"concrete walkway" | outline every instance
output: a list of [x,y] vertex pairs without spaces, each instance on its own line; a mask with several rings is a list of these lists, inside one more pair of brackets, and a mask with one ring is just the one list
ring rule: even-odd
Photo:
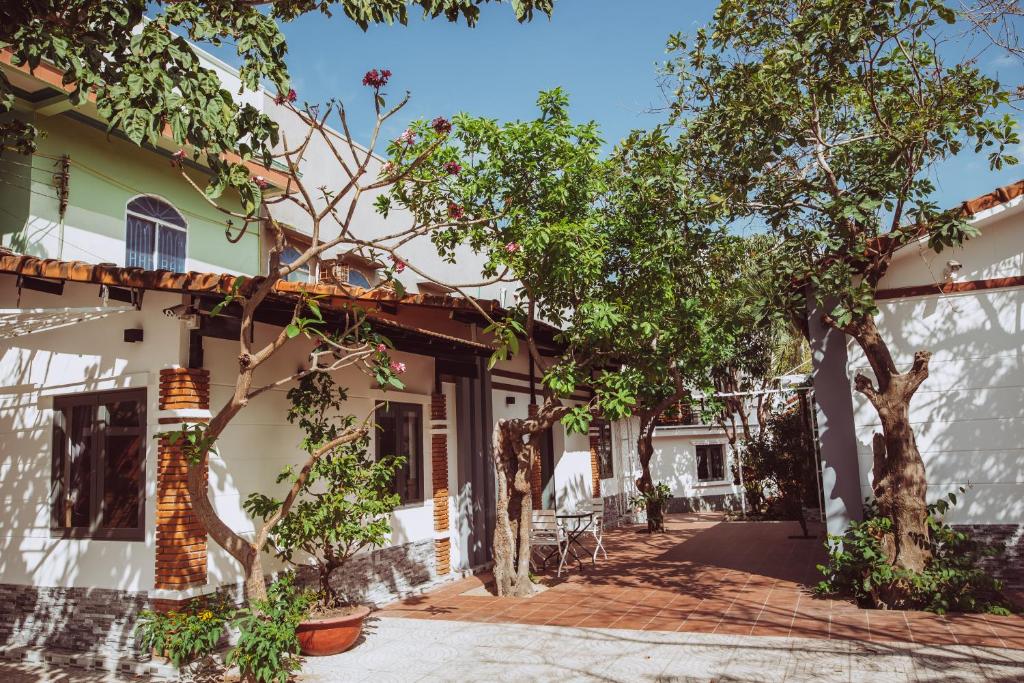
[[349,652],[333,657],[306,659],[302,682],[371,681],[375,683],[423,681],[588,681],[599,682],[738,681],[763,682],[782,681],[809,682],[998,681],[1007,683],[1024,681],[1024,650],[948,645],[879,644],[856,641],[726,635],[451,621],[417,620],[385,617],[372,619],[365,640]]
[[[786,681],[798,683],[839,682],[983,682],[1019,683],[1024,680],[1024,650],[956,645],[924,645],[778,637],[752,636],[426,620],[372,616],[363,639],[350,651],[337,656],[306,659],[300,679],[302,683],[515,681],[528,682],[663,683],[689,681],[768,683]],[[0,679],[5,683],[109,683],[145,680],[141,678],[26,663],[0,662]]]

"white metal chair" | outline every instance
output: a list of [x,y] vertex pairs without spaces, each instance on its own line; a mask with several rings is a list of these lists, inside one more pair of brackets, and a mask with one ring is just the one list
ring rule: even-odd
[[554,547],[555,551],[549,553],[544,560],[544,566],[553,554],[558,554],[559,562],[557,573],[559,577],[564,566],[568,549],[568,539],[564,527],[557,521],[555,510],[533,510],[532,515],[532,521],[530,537],[531,548],[542,547]]
[[605,503],[603,498],[596,497],[585,501],[581,505],[581,510],[587,511],[592,514],[592,521],[589,527],[582,532],[585,535],[589,535],[593,536],[595,543],[592,560],[596,562],[597,555],[599,550],[607,560],[607,553],[603,544],[603,520]]

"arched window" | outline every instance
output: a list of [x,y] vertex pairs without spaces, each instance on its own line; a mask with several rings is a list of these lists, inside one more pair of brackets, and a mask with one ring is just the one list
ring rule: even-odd
[[127,206],[126,231],[126,266],[143,268],[148,270],[161,269],[184,273],[186,262],[186,222],[179,212],[168,203],[151,196],[141,196],[130,201]]
[[[291,244],[287,244],[280,254],[280,260],[282,264],[291,264],[299,258],[307,247],[303,246],[301,249]],[[310,281],[310,275],[311,271],[309,261],[287,275],[285,279],[290,282],[300,282],[304,283]]]
[[347,279],[348,283],[357,287],[360,287],[367,290],[371,288],[368,278],[361,272],[355,269],[350,267],[348,271]]

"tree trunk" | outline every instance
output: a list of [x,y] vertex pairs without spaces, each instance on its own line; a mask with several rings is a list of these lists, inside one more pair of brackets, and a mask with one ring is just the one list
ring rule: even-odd
[[523,436],[515,426],[516,420],[497,420],[493,433],[494,444],[492,452],[497,476],[497,511],[493,545],[494,573],[498,596],[524,597],[533,593],[533,585],[529,577],[530,544],[529,540],[532,505],[530,486],[530,477],[532,449],[523,441]]
[[[642,413],[640,417],[640,426],[637,444],[638,456],[641,468],[641,475],[636,481],[637,487],[641,494],[646,495],[653,491],[654,487],[652,476],[650,470],[650,463],[654,453],[653,444],[653,430],[656,416],[651,413]],[[648,498],[646,502],[646,510],[648,533],[664,531],[664,517],[662,507]]]
[[892,401],[890,406],[879,411],[882,423],[885,455],[882,461],[882,472],[876,475],[877,485],[874,492],[880,514],[891,519],[894,524],[893,534],[883,537],[882,544],[888,559],[894,565],[917,572],[923,571],[931,555],[928,545],[929,531],[927,525],[927,485],[925,468],[916,443],[909,419],[909,406],[904,401]]
[[243,568],[245,584],[245,596],[247,601],[266,598],[266,587],[264,582],[259,548],[229,528],[218,515],[209,498],[207,473],[210,454],[203,452],[198,463],[190,464],[187,479],[187,489],[191,506],[194,513],[209,536],[232,556]]
[[256,551],[251,554],[248,564],[243,562],[243,566],[245,574],[245,582],[244,587],[246,602],[252,605],[253,601],[266,599],[267,595],[266,586],[262,566],[262,554]]
[[532,503],[530,483],[531,468],[540,466],[540,440],[542,433],[569,412],[556,398],[548,396],[535,417],[497,420],[494,428],[492,457],[495,465],[497,484],[497,511],[493,547],[494,573],[498,596],[524,597],[532,594],[534,590],[529,574],[531,552],[530,535],[532,519]]
[[[867,316],[843,330],[853,336],[863,350],[874,372],[877,385],[864,375],[855,376],[855,388],[868,398],[878,413],[882,428],[881,438],[873,438],[874,463],[873,490],[880,514],[893,520],[893,532],[882,538],[882,547],[891,565],[916,572],[922,572],[930,559],[928,544],[929,532],[927,525],[927,484],[925,468],[911,427],[909,411],[910,400],[922,382],[927,378],[930,352],[917,351],[910,371],[897,373],[894,361],[871,316]],[[898,606],[900,595],[888,595],[889,606]]]

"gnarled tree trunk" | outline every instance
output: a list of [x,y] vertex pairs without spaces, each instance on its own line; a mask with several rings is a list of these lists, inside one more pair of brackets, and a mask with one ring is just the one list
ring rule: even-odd
[[[641,468],[641,475],[636,481],[637,487],[641,494],[646,495],[653,491],[654,487],[650,466],[654,451],[653,446],[653,432],[658,414],[651,411],[645,411],[640,414],[640,426],[637,444],[638,457]],[[648,498],[646,504],[646,512],[648,532],[664,531],[664,521],[661,507]]]
[[555,399],[548,398],[535,417],[497,420],[494,428],[492,457],[495,465],[497,478],[496,520],[493,544],[494,574],[498,596],[524,597],[533,593],[533,584],[529,576],[529,565],[531,552],[530,535],[533,510],[530,485],[530,475],[533,467],[540,467],[540,440],[542,433],[563,416],[568,410]]
[[[928,375],[930,352],[917,351],[911,369],[904,373],[897,372],[894,361],[871,315],[844,328],[861,346],[875,374],[875,384],[866,376],[858,374],[855,379],[855,388],[867,397],[878,413],[882,428],[881,435],[876,434],[873,443],[874,457],[873,490],[880,514],[893,520],[893,531],[881,540],[888,562],[895,566],[917,572],[923,571],[931,557],[928,545],[926,471],[911,427],[909,409],[911,398]],[[890,607],[899,602],[899,595],[888,596]]]

